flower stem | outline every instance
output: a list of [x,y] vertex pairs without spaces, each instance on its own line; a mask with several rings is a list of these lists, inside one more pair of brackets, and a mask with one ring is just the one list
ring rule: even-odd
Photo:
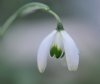
[[57,26],[56,30],[61,31],[59,30],[64,30],[61,19],[60,18],[56,13],[51,10],[48,10],[48,12],[54,16],[57,22]]
[[54,12],[51,10],[50,9],[47,5],[40,3],[34,2],[32,3],[27,4],[22,7],[11,16],[9,16],[11,17],[7,19],[2,27],[0,27],[0,37],[2,37],[6,31],[7,31],[9,27],[15,20],[17,18],[20,16],[23,16],[28,14],[32,12],[34,13],[35,10],[40,10],[38,9],[43,10],[53,15],[55,18],[57,22],[57,28],[56,28],[58,31],[63,30],[63,26],[59,16]]

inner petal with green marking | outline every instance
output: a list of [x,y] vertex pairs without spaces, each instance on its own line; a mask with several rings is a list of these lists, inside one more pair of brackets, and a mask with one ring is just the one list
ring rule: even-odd
[[58,45],[54,44],[53,43],[50,49],[50,55],[51,57],[62,58],[64,56],[64,52],[63,51]]

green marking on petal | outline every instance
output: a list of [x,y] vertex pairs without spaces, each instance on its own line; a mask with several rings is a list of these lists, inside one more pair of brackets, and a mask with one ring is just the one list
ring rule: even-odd
[[63,52],[61,56],[61,58],[63,58],[65,54],[65,52]]
[[53,44],[50,50],[50,56],[53,57],[59,58],[60,56],[61,58],[65,55],[61,54],[64,52],[60,49],[62,48],[58,48],[57,45]]

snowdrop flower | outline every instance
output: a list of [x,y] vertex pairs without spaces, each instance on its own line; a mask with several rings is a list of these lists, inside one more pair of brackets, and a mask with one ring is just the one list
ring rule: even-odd
[[47,12],[45,13],[48,13],[52,15],[53,15],[57,22],[57,29],[55,30],[50,34],[46,37],[40,45],[38,52],[37,61],[39,71],[42,73],[44,72],[47,64],[47,60],[48,56],[54,57],[58,59],[60,59],[64,57],[65,55],[68,67],[69,70],[72,71],[77,70],[79,61],[79,52],[75,43],[71,37],[69,35],[64,29],[61,21],[59,16],[53,11],[50,8],[50,7],[42,3],[34,2],[30,2],[32,3],[29,3],[23,6],[8,18],[5,22],[0,28],[0,37],[4,37],[3,36],[8,29],[11,24],[15,21],[15,19],[21,16],[25,16],[24,15],[36,12],[38,10],[42,10]]
[[73,71],[77,70],[79,61],[79,52],[77,47],[74,41],[65,30],[61,29],[62,30],[55,30],[52,32],[45,38],[44,39],[40,45],[38,52],[37,59],[38,68],[41,73],[43,73],[45,70],[47,64],[47,60],[48,56],[54,57],[58,59],[60,59],[64,57],[65,55],[66,59],[66,60],[68,68],[69,71]]
[[79,52],[77,47],[74,41],[66,31],[64,30],[61,19],[60,18],[57,14],[50,9],[48,9],[47,12],[53,15],[57,22],[57,26],[56,30],[55,30],[52,32],[45,38],[44,39],[40,45],[39,49],[38,50],[37,59],[37,63],[39,71],[42,73],[44,72],[46,67],[47,63],[48,56],[54,57],[58,59],[60,59],[64,57],[65,55],[66,59],[66,60],[69,72],[70,71],[76,71],[78,67],[79,61]]

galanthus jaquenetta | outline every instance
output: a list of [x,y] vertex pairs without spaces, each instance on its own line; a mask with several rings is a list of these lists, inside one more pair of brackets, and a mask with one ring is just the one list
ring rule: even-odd
[[77,47],[74,41],[64,29],[61,21],[59,16],[46,5],[42,3],[36,2],[32,2],[30,3],[29,3],[23,6],[17,11],[9,17],[6,21],[0,28],[0,38],[3,38],[3,36],[8,29],[9,27],[16,19],[17,18],[21,16],[22,16],[32,13],[36,12],[38,10],[42,10],[47,12],[45,13],[48,13],[52,15],[53,15],[57,22],[57,28],[54,30],[45,38],[44,39],[40,45],[39,50],[38,48],[37,62],[39,71],[42,73],[44,72],[47,64],[47,60],[48,56],[55,57],[53,58],[62,59],[65,55],[66,59],[66,63],[68,67],[68,68],[70,71],[74,71],[77,70],[79,62],[79,52]]
[[49,8],[48,13],[52,14],[55,18],[57,22],[57,28],[54,30],[46,37],[44,39],[41,43],[38,50],[37,55],[37,62],[38,68],[41,74],[42,73],[44,72],[47,65],[47,60],[49,55],[50,56],[58,59],[62,59],[65,55],[66,59],[66,63],[68,67],[68,70],[71,71],[76,71],[78,69],[79,59],[79,51],[74,41],[66,31],[64,30],[61,19],[60,18],[57,14],[50,9]]
[[68,70],[71,71],[76,71],[78,67],[79,61],[79,51],[74,41],[70,36],[63,28],[64,27],[60,28],[59,27],[55,30],[54,30],[46,37],[44,39],[40,45],[38,52],[37,61],[39,71],[42,73],[44,72],[47,64],[47,60],[48,56],[55,57],[53,58],[62,59],[65,55],[66,59],[66,63],[68,67]]

